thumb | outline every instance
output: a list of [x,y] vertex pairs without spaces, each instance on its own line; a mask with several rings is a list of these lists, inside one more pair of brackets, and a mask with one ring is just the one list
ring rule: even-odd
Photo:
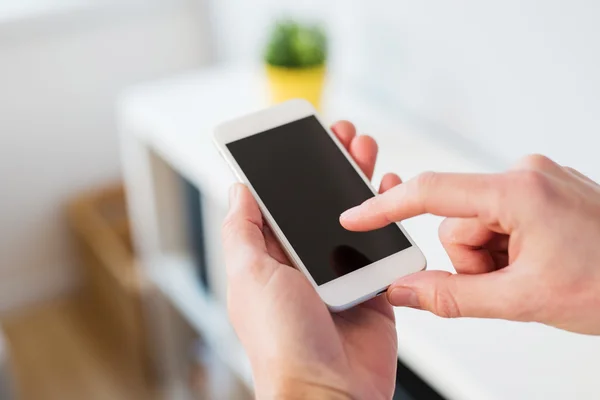
[[261,275],[258,270],[263,263],[263,259],[267,257],[266,245],[262,229],[263,225],[262,216],[258,205],[247,187],[239,183],[233,185],[230,190],[230,207],[229,212],[223,223],[222,230],[222,236],[227,272],[230,277],[239,274]]
[[524,308],[529,302],[522,300],[518,284],[508,270],[500,270],[489,273],[477,275],[454,274],[444,271],[423,271],[402,278],[393,283],[388,289],[387,294],[389,302],[395,306],[407,306],[429,311],[439,316],[448,318],[467,317],[513,319],[522,319],[525,314],[519,307]]

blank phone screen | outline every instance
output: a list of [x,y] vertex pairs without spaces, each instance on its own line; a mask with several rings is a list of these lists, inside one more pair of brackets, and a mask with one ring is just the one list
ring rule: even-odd
[[395,223],[380,229],[368,232],[352,232],[345,229],[339,224],[339,217],[342,212],[365,201],[374,195],[326,131],[314,116],[310,116],[227,144],[229,150],[282,231],[317,284],[321,285],[410,247],[410,242]]

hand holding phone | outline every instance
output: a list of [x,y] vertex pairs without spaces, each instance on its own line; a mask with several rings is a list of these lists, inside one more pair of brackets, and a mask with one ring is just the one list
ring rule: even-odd
[[[331,314],[311,284],[301,272],[293,267],[271,230],[265,225],[258,204],[249,189],[237,183],[231,190],[230,211],[223,227],[223,236],[229,287],[229,312],[233,325],[249,356],[253,369],[257,398],[301,397],[316,398],[391,398],[394,388],[397,347],[393,310],[385,298],[380,296],[338,314]],[[354,126],[347,122],[340,122],[331,127],[337,138],[369,179],[373,171],[377,152],[375,141],[367,136],[357,136]],[[396,174],[388,174],[382,179],[380,193],[402,182]]]
[[339,217],[342,212],[371,198],[376,194],[368,178],[337,137],[323,126],[310,103],[300,100],[294,100],[223,124],[216,129],[215,142],[221,153],[239,179],[246,184],[256,199],[265,220],[291,263],[303,273],[329,308],[333,311],[341,311],[381,294],[396,278],[425,269],[425,257],[398,222],[369,232],[351,232],[340,225]]

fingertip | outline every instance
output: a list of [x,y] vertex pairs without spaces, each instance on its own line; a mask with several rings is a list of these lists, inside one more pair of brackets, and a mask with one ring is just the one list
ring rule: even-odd
[[388,300],[391,305],[399,307],[403,307],[420,308],[420,302],[417,294],[412,288],[408,287],[397,287],[392,288],[388,289],[387,296]]
[[383,193],[392,188],[402,183],[401,179],[397,174],[393,173],[388,173],[383,176],[380,185],[379,193]]
[[399,278],[390,285],[387,291],[387,297],[389,302],[394,306],[406,306],[416,308],[422,308],[422,303],[419,296],[423,294],[422,292],[432,288],[435,282],[452,274],[445,271],[420,271]]
[[373,230],[389,225],[392,221],[388,219],[385,212],[381,212],[379,205],[379,198],[382,195],[368,199],[359,205],[347,210],[340,215],[340,224],[346,229],[351,231],[362,232]]
[[351,150],[358,151],[365,156],[376,157],[378,151],[378,147],[377,143],[375,139],[368,135],[361,135],[353,138],[351,144]]
[[354,138],[350,143],[349,150],[352,156],[361,169],[370,180],[374,170],[378,152],[378,146],[376,142],[372,137],[366,135],[362,135]]
[[438,235],[440,242],[445,243],[454,243],[455,233],[456,228],[460,221],[465,219],[449,218],[444,218],[438,227]]
[[344,147],[348,148],[353,139],[356,135],[356,129],[354,125],[350,122],[346,120],[342,120],[333,124],[331,128],[336,136],[342,143]]
[[356,225],[356,220],[360,212],[360,206],[356,206],[343,212],[339,218],[340,223],[345,229],[353,231]]

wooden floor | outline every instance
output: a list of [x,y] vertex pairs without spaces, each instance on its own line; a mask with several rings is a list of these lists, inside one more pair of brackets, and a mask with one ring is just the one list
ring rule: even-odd
[[102,400],[149,399],[156,398],[152,390],[134,383],[135,378],[119,367],[120,363],[118,359],[103,347],[102,342],[95,333],[93,316],[89,314],[76,297],[51,302],[44,305],[3,319],[2,326],[10,349],[11,365],[16,382],[17,400],[69,400],[74,399]]

